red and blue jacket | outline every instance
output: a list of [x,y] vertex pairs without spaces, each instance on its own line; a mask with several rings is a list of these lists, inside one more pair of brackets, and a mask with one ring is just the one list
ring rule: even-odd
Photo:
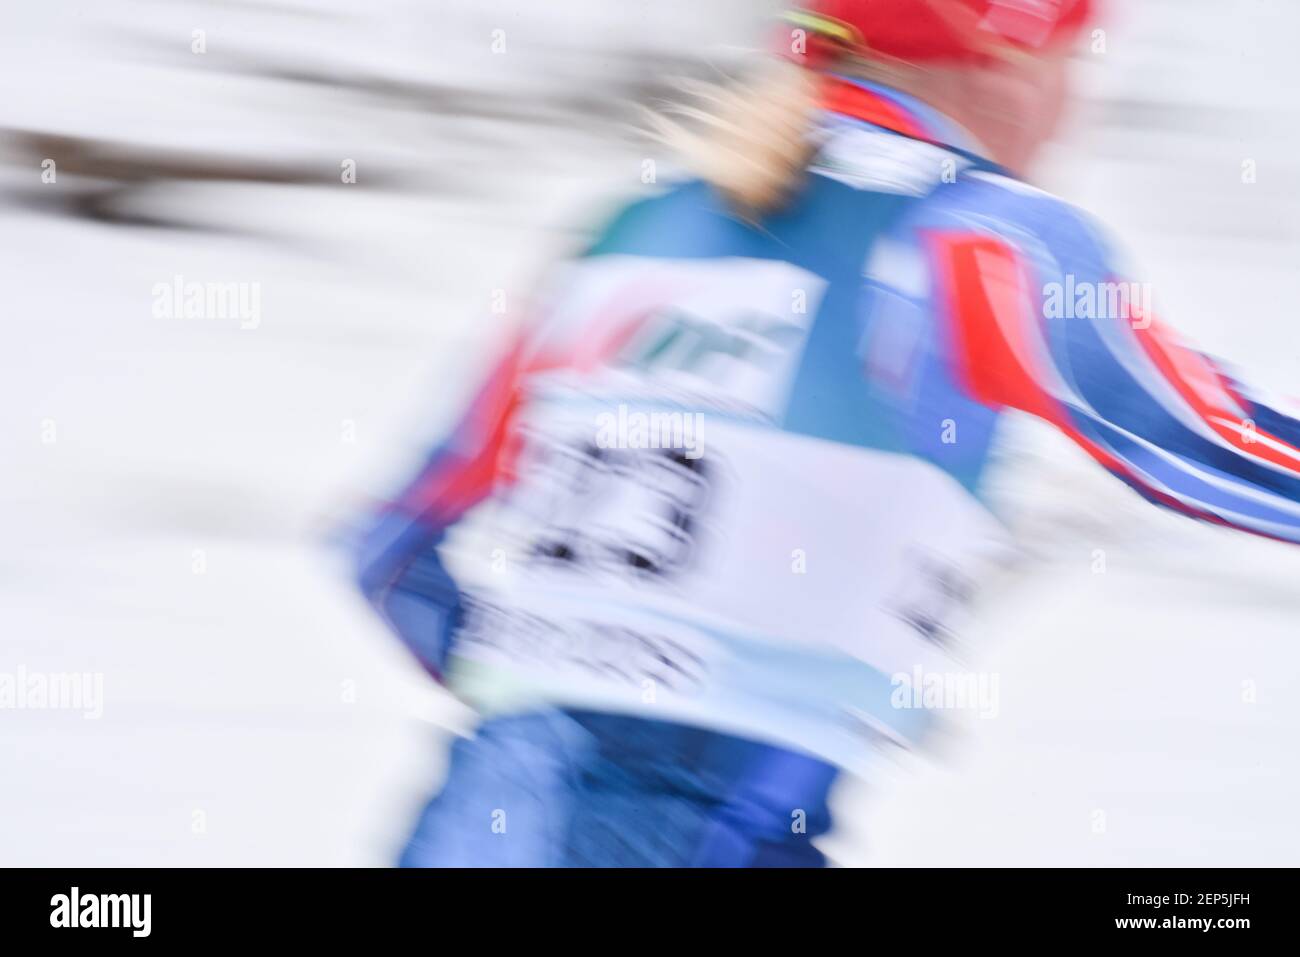
[[[877,536],[890,575],[915,548],[945,553],[938,534],[910,536],[899,516],[925,510],[925,494],[979,508],[998,421],[1007,412],[1027,413],[1055,426],[1102,467],[1151,502],[1194,518],[1289,542],[1300,541],[1300,423],[1188,345],[1154,316],[1145,287],[1124,271],[1099,229],[1084,214],[1000,169],[952,122],[913,98],[877,85],[835,78],[828,83],[821,152],[790,206],[755,225],[736,216],[708,183],[687,181],[626,207],[577,262],[558,270],[547,311],[496,364],[459,423],[373,524],[359,551],[358,576],[363,591],[433,673],[440,673],[464,611],[463,592],[439,558],[446,531],[484,500],[506,497],[519,478],[529,409],[558,386],[609,402],[653,392],[659,405],[706,410],[735,450],[728,462],[757,483],[778,482],[776,463],[801,463],[781,476],[785,498],[762,498],[768,511],[733,518],[754,589],[770,595],[770,607],[752,617],[720,587],[674,585],[704,610],[693,626],[726,643],[760,636],[765,649],[805,639],[786,609],[803,601],[820,637],[848,622],[834,650],[865,659],[884,677],[911,662],[903,637],[859,654],[886,625],[848,595],[849,572],[822,591],[789,584],[762,556],[800,550],[800,528],[807,529],[809,562],[834,554],[837,568],[865,554],[852,539]],[[761,687],[761,695],[816,695],[824,673],[809,665],[818,679]],[[660,602],[642,570],[624,604]],[[761,283],[773,289],[767,307],[748,294]],[[865,678],[844,696],[883,691]],[[879,603],[898,589],[892,584],[860,600]],[[842,619],[819,611],[837,600],[847,604]],[[922,622],[918,647],[934,640],[936,627]],[[918,480],[902,482],[891,469],[906,465]],[[774,517],[770,502],[791,503]]]

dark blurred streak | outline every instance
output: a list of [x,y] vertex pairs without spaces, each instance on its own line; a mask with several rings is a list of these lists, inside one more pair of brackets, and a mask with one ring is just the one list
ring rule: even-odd
[[[157,226],[211,231],[211,227],[191,224],[175,219],[146,216],[130,211],[131,201],[140,191],[159,184],[217,182],[323,186],[338,183],[338,170],[327,163],[271,161],[246,157],[224,157],[209,153],[160,150],[123,141],[13,129],[0,129],[0,152],[15,166],[37,168],[44,159],[54,159],[59,175],[84,178],[78,189],[49,191],[34,187],[14,197],[38,208],[64,211],[71,215],[103,223]],[[402,178],[382,170],[368,173],[360,188],[401,188]]]
[[[427,162],[415,167],[392,160],[371,160],[355,187],[424,194],[486,195],[493,187],[482,177],[484,164],[547,155],[536,141],[539,131],[550,130],[595,137],[625,134],[635,122],[639,108],[671,98],[678,77],[709,72],[696,62],[649,51],[636,51],[619,60],[619,73],[595,86],[577,78],[558,89],[499,91],[360,72],[339,73],[283,64],[264,57],[227,52],[211,60],[168,56],[163,59],[183,70],[205,70],[352,95],[372,109],[403,111],[428,117]],[[312,148],[318,155],[283,159],[159,148],[126,140],[0,127],[0,156],[19,168],[35,168],[45,159],[54,159],[60,175],[77,178],[73,189],[18,189],[12,199],[28,206],[100,223],[219,232],[230,231],[158,210],[140,212],[136,200],[159,184],[194,183],[330,186],[338,184],[337,160],[322,148]],[[449,159],[442,147],[449,142],[481,152],[484,163],[459,155]],[[136,40],[134,62],[158,51],[157,45]],[[390,147],[380,126],[376,143]]]
[[[496,91],[473,86],[400,78],[383,74],[297,64],[291,66],[257,54],[226,50],[220,58],[200,59],[132,34],[120,41],[119,48],[132,50],[132,63],[148,59],[190,70],[213,72],[321,88],[354,95],[373,106],[404,109],[443,119],[491,120],[526,126],[559,126],[590,119],[626,120],[634,115],[634,107],[674,96],[678,77],[717,78],[715,73],[695,59],[653,50],[622,50],[609,53],[609,69],[600,73],[598,84],[588,81],[578,70],[565,90],[536,93],[523,90]],[[551,48],[551,58],[557,66],[569,67],[593,59],[590,49]]]

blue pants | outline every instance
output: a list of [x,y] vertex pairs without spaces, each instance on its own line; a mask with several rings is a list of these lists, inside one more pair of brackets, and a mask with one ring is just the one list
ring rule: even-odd
[[810,840],[830,827],[826,799],[837,769],[810,756],[722,734],[661,721],[586,712],[547,711],[486,721],[474,737],[454,744],[445,788],[425,809],[400,861],[408,867],[467,866],[822,866],[826,861]]

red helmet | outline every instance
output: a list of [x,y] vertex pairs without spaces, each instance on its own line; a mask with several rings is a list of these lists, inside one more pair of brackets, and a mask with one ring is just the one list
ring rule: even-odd
[[805,0],[785,17],[795,29],[805,29],[810,55],[827,55],[839,49],[915,62],[983,60],[1009,48],[1031,52],[1041,50],[1078,32],[1086,23],[1096,4],[1091,0]]

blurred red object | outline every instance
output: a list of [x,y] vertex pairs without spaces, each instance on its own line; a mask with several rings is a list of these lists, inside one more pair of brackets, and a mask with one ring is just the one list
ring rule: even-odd
[[815,63],[834,57],[837,52],[852,52],[913,62],[969,62],[992,58],[1017,50],[1033,53],[1074,37],[1095,11],[1095,0],[809,0],[787,14],[788,22],[807,31],[805,58]]

